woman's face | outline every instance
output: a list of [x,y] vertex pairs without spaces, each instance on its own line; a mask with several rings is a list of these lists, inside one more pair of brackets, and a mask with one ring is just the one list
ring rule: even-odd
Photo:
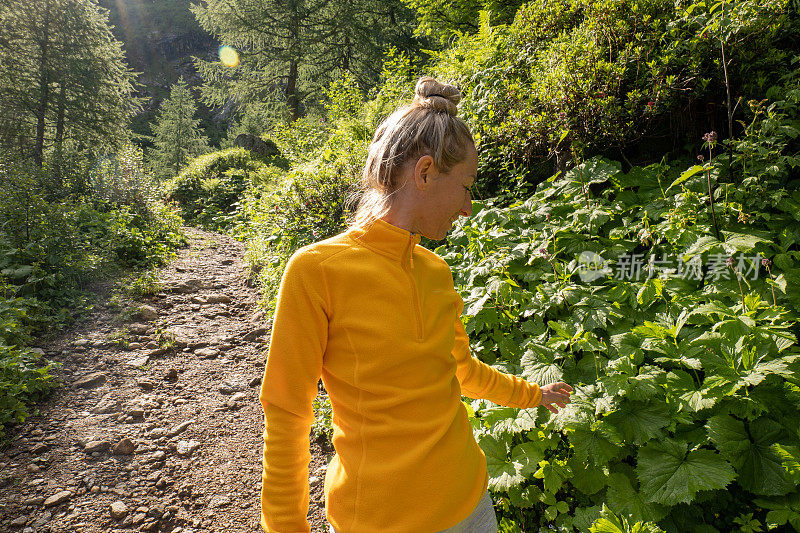
[[459,216],[472,216],[472,202],[470,188],[475,183],[478,161],[478,155],[474,147],[470,145],[464,160],[457,164],[447,173],[439,174],[432,182],[428,192],[426,205],[420,215],[420,233],[432,240],[443,240]]

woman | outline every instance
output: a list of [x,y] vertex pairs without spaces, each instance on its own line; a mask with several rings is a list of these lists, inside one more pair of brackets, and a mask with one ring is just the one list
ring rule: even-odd
[[307,532],[309,444],[309,434],[318,380],[321,376],[332,403],[335,453],[325,476],[326,515],[334,533],[409,533],[498,531],[490,496],[485,456],[476,442],[461,397],[484,398],[505,406],[525,408],[543,405],[555,413],[569,402],[570,387],[563,382],[541,387],[498,371],[470,356],[468,339],[459,317],[464,303],[454,288],[450,266],[435,254],[419,245],[421,235],[441,241],[459,216],[471,216],[470,188],[476,179],[477,151],[467,125],[455,115],[460,95],[455,87],[422,77],[412,104],[395,112],[379,126],[371,143],[363,177],[366,189],[349,230],[300,250],[289,260],[280,287],[260,399],[265,415],[261,526],[267,532]]

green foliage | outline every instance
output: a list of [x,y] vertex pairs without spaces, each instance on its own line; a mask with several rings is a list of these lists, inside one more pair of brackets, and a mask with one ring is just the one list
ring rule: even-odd
[[3,36],[0,52],[0,144],[5,154],[33,160],[40,168],[50,153],[57,181],[62,170],[69,170],[65,154],[71,145],[79,153],[94,145],[117,146],[127,137],[124,125],[129,117],[140,108],[141,101],[133,95],[135,74],[126,66],[122,44],[111,35],[107,13],[92,0],[43,0],[35,2],[12,0],[0,4],[0,32]]
[[[231,148],[198,156],[193,159],[181,173],[167,183],[165,187],[165,198],[179,206],[185,221],[195,221],[209,228],[227,228],[233,223],[230,217],[237,209],[246,189],[254,183],[271,184],[272,174],[279,169],[275,167],[267,167],[265,160],[243,148]],[[284,164],[280,156],[267,159],[271,163],[280,165]]]
[[[788,254],[780,269],[774,265],[771,275],[793,276],[795,241],[790,246],[781,235],[795,235],[795,210],[784,203],[760,211],[752,199],[747,204],[748,223],[717,193],[717,214],[723,240],[714,239],[704,169],[716,176],[719,157],[692,174],[662,163],[621,173],[619,164],[596,157],[542,184],[533,196],[504,208],[475,203],[473,217],[451,233],[448,246],[436,250],[452,267],[455,282],[464,299],[465,327],[470,336],[472,352],[488,364],[541,384],[562,380],[575,385],[572,403],[556,416],[488,406],[484,400],[473,401],[475,435],[486,455],[491,487],[499,496],[502,516],[514,517],[525,529],[552,526],[590,531],[590,526],[631,530],[638,523],[656,523],[666,531],[690,531],[700,524],[713,524],[713,531],[756,530],[764,523],[790,520],[797,484],[795,467],[800,409],[796,374],[800,367],[796,320],[800,300],[788,281],[773,297],[761,259]],[[800,184],[794,180],[772,194],[792,199]],[[597,523],[603,503],[620,517]],[[635,276],[630,257],[641,258],[641,276]],[[589,251],[602,256],[594,263],[584,260]],[[645,268],[651,259],[656,271]]]
[[426,1],[418,0],[402,0],[417,12],[418,25],[415,31],[417,34],[431,36],[441,43],[446,44],[452,37],[463,34],[475,33],[479,26],[479,12],[484,11],[491,14],[491,24],[506,24],[511,22],[520,6],[524,4],[523,0],[500,1],[496,0],[430,0]]
[[324,438],[330,443],[333,434],[332,421],[332,409],[329,396],[320,394],[314,398],[312,407],[314,412],[315,419],[311,427],[312,435],[313,439]]
[[151,125],[154,136],[154,147],[150,154],[151,164],[155,174],[160,179],[167,179],[177,176],[189,159],[207,151],[207,138],[202,135],[199,126],[200,120],[194,118],[196,113],[196,103],[186,82],[181,78],[171,89],[169,98],[163,101],[155,124]]
[[[718,111],[726,100],[724,73],[719,61],[724,43],[730,79],[735,80],[732,100],[762,98],[768,88],[780,82],[780,76],[789,70],[799,29],[784,1],[696,3],[643,0],[637,2],[565,0],[556,2],[529,2],[519,8],[511,25],[493,23],[485,11],[476,32],[458,35],[451,46],[433,56],[436,76],[455,81],[467,93],[461,109],[480,145],[481,172],[487,196],[537,183],[556,170],[565,171],[568,161],[598,154],[624,159],[627,165],[660,159],[664,146],[671,146],[673,157],[697,150],[700,133],[712,129],[711,124],[728,122],[726,113]],[[740,105],[733,120],[740,119],[747,111]],[[723,3],[728,6],[724,19],[720,17]]]
[[5,439],[5,425],[12,423],[22,423],[30,414],[29,406],[35,402],[57,385],[49,371],[58,363],[41,364],[39,356],[35,352],[6,345],[0,339],[0,440]]
[[601,513],[601,517],[596,520],[588,530],[592,533],[663,533],[663,530],[650,523],[636,522],[632,524],[624,517],[615,515],[603,504]]

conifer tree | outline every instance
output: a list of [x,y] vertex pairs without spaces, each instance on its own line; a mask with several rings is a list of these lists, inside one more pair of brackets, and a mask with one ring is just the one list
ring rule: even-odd
[[412,36],[414,26],[413,13],[398,0],[350,0],[345,2],[332,0],[203,0],[191,7],[202,27],[222,42],[240,51],[241,61],[234,69],[219,63],[197,60],[197,65],[205,81],[202,94],[205,103],[214,106],[222,106],[232,101],[242,107],[254,102],[286,104],[290,119],[297,119],[303,107],[322,99],[322,89],[346,72],[356,79],[364,92],[379,81],[383,54],[392,46],[402,51],[415,48]]
[[155,145],[150,154],[151,165],[159,178],[167,178],[177,175],[189,159],[206,151],[208,147],[207,137],[202,134],[199,125],[201,120],[195,118],[196,108],[196,102],[188,86],[182,78],[172,86],[169,98],[163,101],[154,125],[151,125]]
[[0,4],[0,97],[0,147],[13,154],[29,157],[39,166],[43,164],[46,152],[52,149],[58,174],[58,157],[65,142],[71,140],[87,148],[92,145],[113,145],[123,140],[126,120],[139,108],[139,101],[133,97],[135,74],[126,66],[122,44],[114,39],[108,23],[108,13],[93,0],[3,0]]

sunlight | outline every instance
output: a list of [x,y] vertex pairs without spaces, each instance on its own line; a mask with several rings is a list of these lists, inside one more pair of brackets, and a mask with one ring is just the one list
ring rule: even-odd
[[234,48],[230,46],[224,45],[219,48],[219,56],[222,63],[227,66],[232,68],[238,66],[240,62],[239,54]]

